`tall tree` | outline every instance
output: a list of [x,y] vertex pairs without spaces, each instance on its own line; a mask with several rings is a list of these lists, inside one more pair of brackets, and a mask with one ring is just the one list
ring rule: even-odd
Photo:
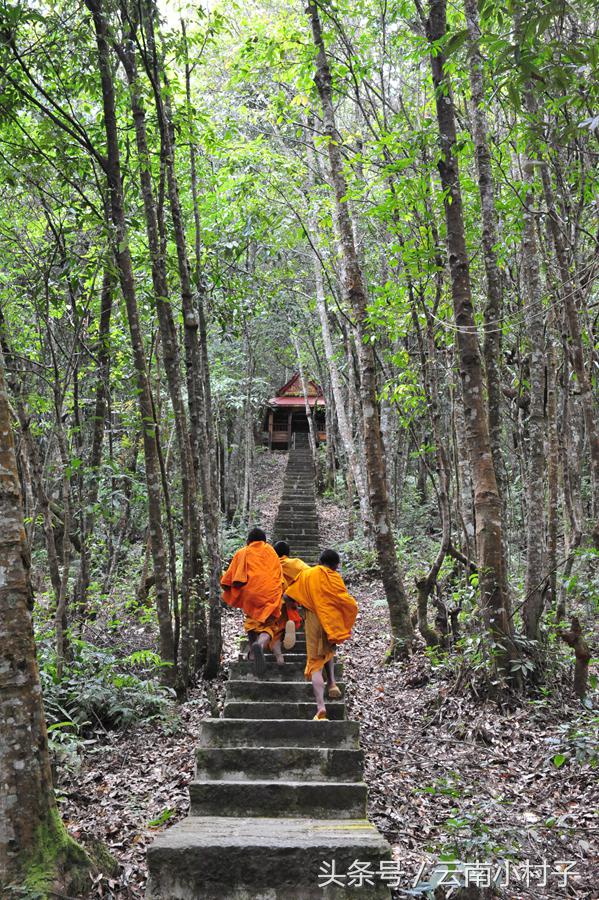
[[104,167],[108,183],[115,255],[122,293],[125,300],[137,381],[139,409],[142,423],[148,504],[149,529],[155,581],[161,655],[165,663],[164,678],[167,683],[175,684],[175,650],[170,605],[170,592],[162,523],[162,496],[155,421],[142,332],[139,315],[123,193],[114,83],[110,53],[109,32],[102,0],[86,0],[86,4],[92,15],[97,45],[97,58],[100,75],[107,151]]
[[0,715],[3,725],[0,747],[0,889],[4,896],[17,896],[19,890],[46,893],[66,885],[78,891],[86,880],[90,862],[85,853],[69,836],[60,818],[53,790],[46,729],[32,623],[33,596],[30,581],[30,563],[25,531],[9,403],[4,376],[3,354],[0,349],[0,660]]
[[443,193],[447,235],[447,244],[460,365],[467,437],[473,483],[481,606],[487,627],[494,643],[500,669],[507,675],[511,675],[510,663],[517,656],[513,640],[513,625],[504,588],[506,581],[501,509],[501,504],[494,467],[482,364],[474,315],[456,144],[456,127],[453,100],[442,44],[446,34],[446,0],[431,0],[425,21],[427,37],[433,49],[430,57],[440,142],[438,165]]
[[366,339],[367,298],[362,271],[359,261],[347,198],[347,186],[341,153],[342,139],[337,129],[333,99],[333,83],[324,43],[318,7],[314,0],[310,0],[308,7],[314,43],[317,52],[315,82],[322,107],[323,129],[326,139],[331,179],[334,191],[337,235],[341,255],[343,293],[353,313],[358,331],[363,420],[363,430],[375,545],[385,593],[389,607],[392,631],[391,657],[405,654],[411,644],[413,633],[406,593],[397,558],[388,501],[385,457],[380,427],[380,409],[377,391],[375,354],[372,342]]

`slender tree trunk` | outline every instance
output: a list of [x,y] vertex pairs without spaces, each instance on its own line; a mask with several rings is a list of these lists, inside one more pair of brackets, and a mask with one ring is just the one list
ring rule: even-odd
[[442,434],[436,352],[432,319],[424,306],[427,317],[427,352],[422,351],[422,366],[430,419],[434,438],[438,480],[437,494],[442,528],[441,542],[436,556],[426,576],[416,579],[418,595],[418,627],[428,647],[440,644],[440,638],[436,631],[428,625],[428,600],[437,583],[438,576],[450,545],[451,537],[451,520],[449,503],[450,469]]
[[174,642],[169,597],[169,583],[162,525],[160,470],[157,451],[150,385],[146,366],[145,353],[137,304],[135,282],[129,245],[123,194],[114,87],[111,67],[107,25],[105,20],[102,0],[86,0],[86,4],[92,14],[96,36],[107,144],[105,167],[109,187],[111,216],[114,229],[115,254],[121,287],[126,306],[136,374],[139,407],[142,424],[148,501],[148,511],[152,549],[160,639],[160,652],[164,661],[172,665],[163,668],[163,677],[168,684],[174,684]]
[[481,34],[476,0],[463,0],[469,37],[468,57],[472,100],[472,122],[481,206],[482,241],[487,287],[487,300],[485,308],[485,327],[483,348],[488,397],[489,436],[492,450],[498,490],[503,499],[504,471],[501,442],[501,423],[502,397],[500,372],[503,301],[502,284],[497,255],[498,236],[494,181],[492,173],[488,134],[489,130],[485,110],[487,106],[483,78],[483,62],[479,45]]
[[[346,403],[343,393],[340,374],[333,346],[325,293],[321,260],[315,242],[318,237],[316,208],[310,207],[310,227],[313,250],[312,254],[316,304],[321,327],[324,350],[328,369],[339,433],[347,461],[348,468],[351,468],[352,478],[356,488],[363,522],[368,523],[371,518],[366,484],[362,476],[362,471],[346,410]],[[312,174],[315,156],[313,148],[309,141],[308,146],[308,165],[310,172],[310,187],[314,190],[314,178]],[[352,516],[351,508],[348,515]]]
[[207,359],[203,360],[199,339],[200,318],[194,302],[190,267],[175,164],[174,130],[170,108],[169,89],[163,94],[164,68],[155,43],[154,22],[156,10],[153,0],[146,2],[145,31],[149,54],[148,64],[154,95],[161,139],[161,156],[166,171],[168,195],[177,257],[183,312],[188,395],[190,406],[190,422],[198,428],[195,436],[200,462],[200,477],[206,544],[209,562],[209,603],[207,659],[205,673],[206,678],[213,678],[219,670],[222,646],[221,621],[221,593],[220,582],[221,572],[218,497],[214,489],[216,485],[213,469],[215,464],[214,450],[214,440],[207,435],[213,424],[208,420],[205,387],[202,375]]
[[201,590],[202,569],[198,511],[196,501],[196,483],[191,444],[182,387],[179,343],[170,301],[166,265],[161,241],[157,207],[151,176],[151,162],[147,140],[146,119],[139,82],[132,34],[119,51],[128,79],[138,152],[141,162],[139,175],[152,268],[152,278],[169,393],[173,410],[182,486],[183,540],[183,560],[181,613],[180,681],[184,686],[188,683],[190,675],[191,639],[190,604],[192,594]]
[[31,612],[33,605],[29,568],[30,564],[24,529],[20,490],[9,406],[3,371],[3,355],[0,349],[0,660],[0,718],[8,727],[3,727],[0,748],[0,892],[6,897],[19,895],[21,887],[26,893],[29,876],[34,877],[37,889],[55,891],[60,883],[68,885],[78,869],[82,888],[89,862],[84,852],[68,835],[58,812],[53,790],[45,720],[37,664]]
[[97,360],[96,381],[96,393],[93,420],[92,440],[88,464],[90,478],[83,518],[79,580],[77,592],[82,608],[81,612],[85,614],[90,577],[91,553],[91,542],[94,531],[100,482],[100,470],[105,431],[105,424],[108,406],[107,399],[110,389],[110,327],[114,289],[114,278],[110,263],[106,263],[104,270],[100,301],[100,316],[98,330],[98,338],[95,356]]
[[56,604],[60,595],[61,583],[60,569],[56,544],[56,539],[50,506],[50,501],[45,487],[42,461],[37,444],[31,430],[31,417],[27,410],[23,394],[23,388],[16,374],[17,369],[16,360],[8,342],[8,328],[0,306],[0,346],[5,357],[7,366],[12,373],[8,379],[12,392],[22,440],[23,452],[27,457],[37,501],[41,510],[47,557],[48,569]]
[[527,638],[536,639],[543,608],[544,584],[544,498],[545,464],[544,450],[545,428],[544,416],[545,372],[544,325],[542,315],[542,297],[533,207],[534,199],[530,184],[525,201],[522,256],[526,282],[526,320],[530,353],[530,400],[528,424],[529,447],[526,483],[527,489],[527,559],[523,616]]
[[411,645],[413,634],[408,603],[397,558],[388,503],[386,469],[380,427],[374,351],[371,342],[364,340],[367,299],[346,198],[347,188],[340,148],[341,138],[337,130],[333,102],[332,78],[325,50],[317,4],[313,0],[309,0],[308,6],[314,42],[317,52],[315,82],[323,109],[323,131],[326,136],[331,176],[334,189],[337,233],[342,259],[343,274],[342,281],[344,297],[349,302],[359,329],[359,349],[362,398],[363,426],[368,476],[370,506],[372,510],[374,536],[380,570],[391,617],[392,641],[389,656],[406,653]]
[[446,34],[446,0],[431,0],[426,28],[428,41],[435,46],[435,52],[430,54],[441,149],[438,165],[443,191],[453,301],[456,324],[468,444],[474,491],[479,578],[481,605],[487,628],[495,646],[499,668],[506,675],[510,676],[510,662],[516,655],[513,640],[513,628],[504,591],[505,582],[501,503],[495,474],[488,423],[488,411],[472,299],[457,157],[455,153],[456,137],[455,117],[449,81],[445,68],[445,58],[438,45]]
[[556,349],[553,335],[550,335],[547,357],[547,412],[548,434],[547,471],[548,493],[547,528],[547,563],[549,594],[549,601],[552,606],[557,602],[557,559],[558,537],[559,503],[559,449],[557,423],[557,366]]
[[579,387],[580,398],[589,445],[591,478],[592,504],[592,513],[595,521],[591,536],[596,549],[599,550],[599,407],[586,364],[577,301],[580,296],[580,290],[571,275],[564,241],[547,166],[542,165],[541,173],[551,232],[555,250],[562,287],[562,297],[568,329],[568,340],[572,363]]

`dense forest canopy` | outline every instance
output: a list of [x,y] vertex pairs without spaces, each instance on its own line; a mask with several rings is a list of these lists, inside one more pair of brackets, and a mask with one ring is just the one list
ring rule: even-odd
[[135,659],[182,699],[197,677],[215,678],[222,656],[220,574],[258,512],[252,472],[264,449],[264,404],[295,371],[323,387],[327,441],[311,445],[320,493],[345,505],[348,565],[375,564],[390,613],[387,660],[403,659],[423,644],[453,655],[455,640],[491,694],[534,692],[549,680],[558,660],[575,663],[575,693],[588,694],[589,637],[599,601],[599,165],[599,54],[597,3],[387,0],[181,4],[151,0],[60,0],[50,3],[12,1],[0,6],[0,346],[24,515],[24,553],[31,556],[34,612],[48,701],[93,637],[94,623],[121,622],[141,608],[155,629],[156,643]]

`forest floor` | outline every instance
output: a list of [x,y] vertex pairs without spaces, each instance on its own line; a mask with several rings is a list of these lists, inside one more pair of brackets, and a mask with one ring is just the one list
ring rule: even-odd
[[[408,662],[384,664],[389,625],[382,587],[374,571],[344,573],[361,609],[353,640],[339,653],[344,662],[350,716],[360,722],[369,791],[369,815],[392,845],[401,869],[399,896],[424,896],[423,883],[435,884],[434,870],[444,858],[470,863],[470,883],[483,886],[487,878],[496,878],[497,896],[508,898],[597,898],[598,773],[588,762],[592,715],[571,699],[571,685],[566,681],[535,701],[520,700],[502,708],[476,694],[476,680],[460,677],[460,667],[443,665],[420,649]],[[133,726],[126,732],[108,731],[86,747],[79,766],[60,772],[61,811],[76,839],[104,841],[120,865],[117,875],[100,874],[90,884],[89,898],[142,899],[146,880],[145,851],[158,832],[186,815],[198,727],[204,717],[220,714],[228,661],[236,657],[241,620],[236,610],[223,613],[225,670],[215,682],[198,686],[169,716]],[[285,458],[257,457],[255,498],[261,526],[271,530],[280,495]],[[322,546],[340,546],[345,543],[345,510],[330,500],[320,502]],[[118,633],[119,650],[125,654],[152,640],[150,632],[138,629],[130,635]],[[438,887],[434,897],[451,896],[451,890]]]

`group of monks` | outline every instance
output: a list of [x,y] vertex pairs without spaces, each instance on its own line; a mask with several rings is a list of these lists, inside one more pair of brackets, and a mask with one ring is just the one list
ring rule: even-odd
[[291,557],[289,545],[284,541],[269,545],[263,530],[255,527],[249,533],[246,546],[237,551],[221,580],[224,602],[231,607],[242,608],[244,615],[244,628],[249,640],[248,658],[252,660],[255,672],[259,677],[265,673],[265,650],[270,649],[278,665],[285,666],[283,648],[291,650],[296,643],[296,631],[303,626],[305,630],[307,662],[304,676],[311,679],[317,708],[315,720],[327,720],[324,671],[328,699],[340,699],[341,692],[335,681],[334,660],[336,646],[349,639],[357,613],[357,602],[348,592],[338,569],[341,559],[335,550],[323,550],[316,566],[310,566],[298,557]]

